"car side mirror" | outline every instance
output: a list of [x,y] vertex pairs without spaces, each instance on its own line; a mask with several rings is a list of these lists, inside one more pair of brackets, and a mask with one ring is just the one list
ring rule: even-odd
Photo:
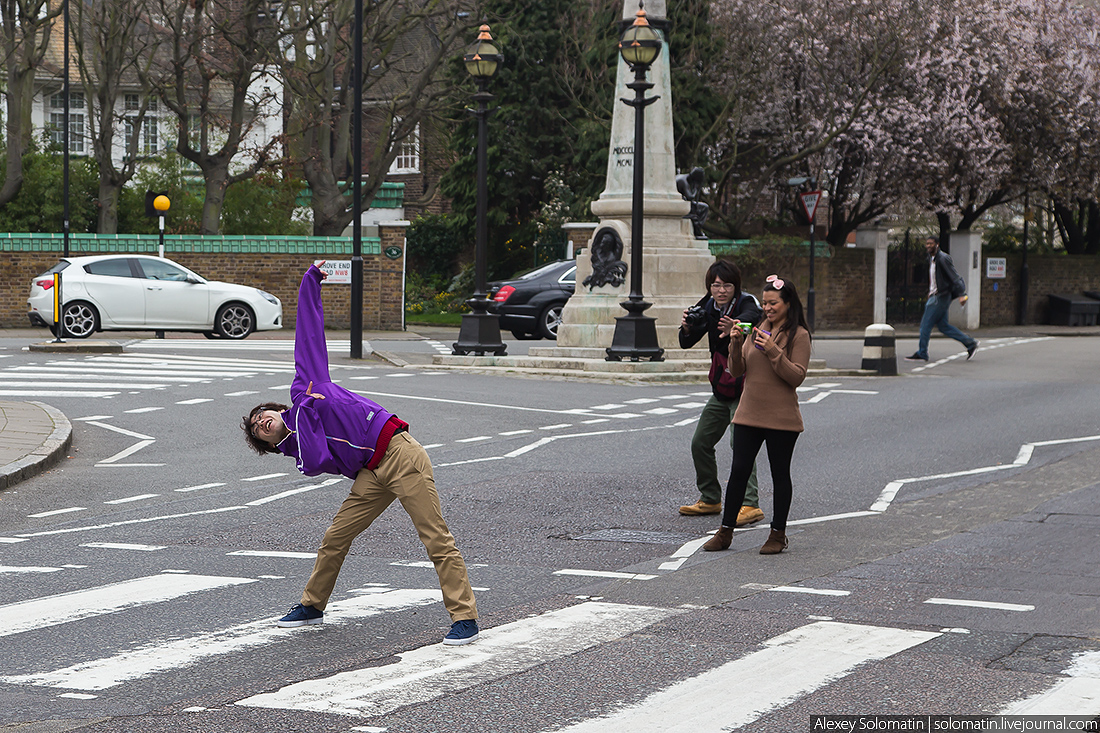
[[200,284],[203,282],[192,276],[187,276],[185,279],[186,282],[192,284]]

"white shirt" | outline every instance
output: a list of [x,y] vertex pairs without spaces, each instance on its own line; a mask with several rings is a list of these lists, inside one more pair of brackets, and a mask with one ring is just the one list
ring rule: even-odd
[[929,275],[930,279],[929,298],[937,294],[936,270],[935,257],[933,256],[930,260],[930,264]]

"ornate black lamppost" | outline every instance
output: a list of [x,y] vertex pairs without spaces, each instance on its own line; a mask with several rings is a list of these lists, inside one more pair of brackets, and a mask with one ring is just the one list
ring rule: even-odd
[[658,344],[655,319],[642,314],[651,304],[643,300],[642,289],[643,260],[642,254],[644,175],[644,138],[645,108],[656,101],[659,97],[646,98],[645,93],[655,85],[646,80],[646,72],[661,52],[662,42],[660,36],[650,25],[641,2],[634,21],[621,35],[619,52],[635,74],[635,80],[626,86],[635,91],[635,98],[620,100],[635,109],[631,235],[630,288],[628,300],[620,303],[629,315],[617,317],[611,346],[606,351],[608,361],[620,361],[625,357],[634,362],[644,358],[654,361],[663,361],[663,350]]
[[475,292],[466,302],[471,311],[462,317],[458,341],[453,344],[453,355],[474,354],[481,355],[490,352],[496,355],[505,355],[506,347],[501,340],[498,314],[488,312],[489,303],[486,290],[487,210],[487,102],[494,98],[487,90],[488,81],[495,75],[503,59],[492,39],[488,25],[482,25],[477,40],[464,56],[465,67],[478,84],[478,92],[473,96],[478,108],[473,111],[478,121],[477,164],[476,236],[475,247]]

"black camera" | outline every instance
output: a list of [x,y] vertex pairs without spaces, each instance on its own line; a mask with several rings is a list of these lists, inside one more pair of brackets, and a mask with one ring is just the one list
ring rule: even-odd
[[707,326],[707,316],[705,308],[700,305],[695,305],[686,310],[685,317],[685,321],[688,327],[693,330],[705,327]]

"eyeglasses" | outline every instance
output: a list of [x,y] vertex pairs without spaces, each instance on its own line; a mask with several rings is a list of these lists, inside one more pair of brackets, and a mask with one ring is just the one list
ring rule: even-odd
[[731,283],[724,283],[716,281],[709,286],[713,289],[722,290],[735,290],[735,285]]
[[766,278],[766,282],[772,284],[776,290],[782,290],[785,285],[785,281],[781,279],[776,275],[772,274]]

